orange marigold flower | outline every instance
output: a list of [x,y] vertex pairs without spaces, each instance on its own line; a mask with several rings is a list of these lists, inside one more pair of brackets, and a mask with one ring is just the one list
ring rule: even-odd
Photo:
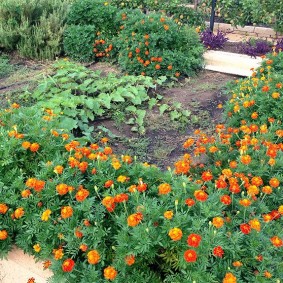
[[73,215],[73,211],[72,207],[68,206],[63,206],[61,209],[61,217],[64,219],[71,217]]
[[251,115],[252,120],[253,119],[257,119],[258,117],[258,113],[257,112],[253,112]]
[[31,191],[29,189],[25,189],[27,190],[23,190],[21,193],[21,195],[23,198],[27,198],[31,195]]
[[233,169],[237,168],[237,164],[238,165],[236,161],[230,161],[229,166],[231,166],[229,167]]
[[111,196],[106,196],[102,201],[102,205],[106,207],[106,209],[110,212],[114,211],[115,207],[115,199]]
[[256,186],[260,186],[263,185],[263,181],[261,177],[257,176],[253,177],[251,180],[251,184]]
[[0,203],[0,214],[5,214],[8,210],[8,206],[4,203]]
[[260,232],[261,228],[261,225],[258,219],[253,219],[249,221],[249,226],[250,224],[251,228],[259,232]]
[[187,140],[186,141],[183,145],[183,148],[187,149],[187,148],[191,147],[194,143],[194,139],[190,138]]
[[76,200],[80,202],[84,201],[89,195],[89,191],[88,190],[83,188],[84,187],[80,187],[75,196]]
[[269,183],[271,187],[276,188],[280,185],[280,183],[278,179],[274,177],[270,179]]
[[79,248],[82,252],[86,252],[88,248],[89,247],[85,244],[81,244]]
[[251,185],[247,187],[247,191],[248,195],[252,196],[256,196],[255,195],[259,194],[260,191],[259,191],[258,187],[254,185]]
[[262,87],[262,91],[264,92],[268,92],[269,90],[269,86],[266,85]]
[[8,238],[8,234],[6,230],[4,229],[5,230],[0,230],[0,240],[6,240]]
[[271,278],[272,276],[272,275],[269,271],[265,271],[264,274],[265,277],[267,278]]
[[247,207],[251,205],[251,200],[244,198],[246,199],[243,199],[239,200],[239,204],[245,207]]
[[249,234],[251,232],[251,228],[249,224],[243,223],[245,224],[240,224],[240,229],[243,234]]
[[87,170],[88,166],[88,162],[84,161],[80,163],[79,163],[78,167],[81,172],[83,173]]
[[224,225],[224,221],[222,217],[214,217],[212,220],[213,227],[214,225],[216,228],[220,228]]
[[164,214],[164,218],[166,218],[168,220],[172,219],[174,214],[172,210],[167,210],[169,211],[165,211]]
[[88,262],[91,264],[97,264],[100,260],[100,255],[98,251],[96,250],[90,250],[87,254]]
[[224,196],[220,196],[220,200],[223,204],[227,205],[230,205],[232,201],[230,196],[228,195],[222,195]]
[[38,192],[42,191],[45,185],[45,181],[40,180],[36,180],[33,188],[34,188],[35,191]]
[[55,166],[53,172],[57,174],[62,174],[64,169],[64,167],[60,165],[56,165],[58,166]]
[[236,261],[231,264],[235,267],[241,267],[243,265],[240,261]]
[[66,184],[58,184],[56,187],[56,192],[57,190],[58,194],[62,196],[68,193],[69,191],[68,185]]
[[186,250],[184,254],[184,258],[186,262],[196,262],[197,258],[197,253],[193,250]]
[[190,207],[192,207],[195,203],[195,201],[193,199],[189,198],[185,200],[185,204],[186,204]]
[[50,209],[45,210],[42,214],[41,219],[43,221],[48,221],[50,216],[52,212]]
[[132,255],[127,255],[125,258],[125,263],[129,266],[133,265],[135,262],[135,256],[131,254]]
[[195,198],[199,201],[203,202],[207,200],[208,196],[204,191],[200,190],[196,190],[194,193]]
[[178,174],[185,174],[189,172],[190,168],[190,161],[186,159],[182,159],[184,160],[180,160],[175,163],[175,173]]
[[147,190],[147,185],[145,182],[144,184],[141,178],[139,181],[139,183],[136,188],[139,192],[145,192],[143,191]]
[[198,234],[193,233],[189,235],[187,239],[187,244],[192,247],[196,247],[195,248],[199,246],[202,239],[202,237]]
[[280,97],[280,93],[278,92],[273,92],[272,95],[273,100],[274,99],[278,99]]
[[43,269],[45,270],[49,268],[52,264],[50,260],[46,260],[48,261],[43,262]]
[[246,165],[248,165],[251,161],[252,160],[250,155],[245,155],[241,156],[241,162]]
[[73,270],[75,263],[72,259],[66,259],[62,264],[62,270],[65,272],[71,272]]
[[229,272],[227,273],[226,274],[223,280],[223,283],[237,283],[237,278],[232,274],[234,273]]
[[165,194],[169,194],[167,193],[171,192],[171,186],[167,183],[162,183],[164,184],[160,184],[158,188],[159,194],[160,195]]
[[206,182],[212,180],[213,178],[213,176],[211,172],[207,171],[205,171],[204,173],[203,171],[201,178],[202,176],[202,180]]
[[273,189],[269,186],[266,186],[262,187],[262,192],[269,195],[270,194],[272,193]]
[[52,253],[53,253],[55,261],[56,260],[60,260],[64,255],[63,248],[58,248],[60,249],[53,249]]
[[133,160],[132,161],[132,157],[128,155],[124,155],[123,157],[122,155],[122,161],[128,164],[131,164]]
[[108,267],[104,269],[104,275],[105,279],[110,280],[114,280],[116,277],[118,273],[117,272],[115,268],[111,266],[108,266]]
[[137,212],[137,213],[132,214],[128,216],[127,221],[128,226],[133,227],[137,226],[142,220],[143,218],[143,216],[141,212]]
[[282,239],[277,236],[273,236],[275,237],[270,238],[271,243],[276,247],[281,247],[283,246],[283,242]]
[[14,212],[14,217],[17,219],[21,218],[24,214],[25,213],[23,208],[21,207],[19,208],[17,208]]
[[107,180],[104,185],[105,188],[109,188],[110,187],[114,184],[113,180]]
[[177,227],[170,229],[168,233],[169,237],[174,241],[177,241],[181,239],[183,235],[182,230],[179,228],[175,228]]
[[213,254],[214,256],[222,258],[224,254],[224,251],[222,247],[220,246],[218,246],[213,249]]
[[30,149],[31,143],[29,141],[25,141],[22,143],[22,147],[27,150],[29,147]]
[[40,146],[38,143],[33,143],[31,144],[29,149],[31,150],[29,151],[36,152],[39,150]]

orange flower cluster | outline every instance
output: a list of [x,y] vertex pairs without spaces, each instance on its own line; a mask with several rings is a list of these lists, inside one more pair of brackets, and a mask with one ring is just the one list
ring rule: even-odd
[[37,178],[30,178],[26,181],[25,185],[29,188],[30,188],[34,189],[37,192],[41,192],[43,189],[45,185],[45,181],[36,179]]

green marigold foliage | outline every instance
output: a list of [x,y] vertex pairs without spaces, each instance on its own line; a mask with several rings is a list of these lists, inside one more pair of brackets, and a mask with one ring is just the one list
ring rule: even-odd
[[146,15],[137,12],[134,16],[130,15],[128,18],[125,14],[121,16],[125,19],[118,37],[113,43],[119,51],[118,63],[124,71],[134,74],[141,74],[155,77],[162,75],[179,77],[181,75],[194,75],[196,71],[202,67],[203,60],[202,58],[203,48],[195,31],[187,27],[181,27],[172,20],[160,13],[153,13]]

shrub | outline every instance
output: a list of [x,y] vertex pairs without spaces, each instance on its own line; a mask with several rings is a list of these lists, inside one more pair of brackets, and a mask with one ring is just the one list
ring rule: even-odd
[[94,56],[93,47],[96,36],[95,26],[89,25],[68,25],[64,33],[64,37],[63,42],[65,54],[71,58],[83,62],[89,62],[94,60]]
[[193,30],[187,27],[179,27],[174,21],[159,13],[153,13],[149,15],[145,15],[137,12],[135,16],[124,17],[124,23],[121,27],[120,35],[115,39],[114,44],[117,48],[119,53],[118,62],[123,70],[130,74],[141,74],[155,77],[163,75],[169,76],[192,75],[202,67],[202,57],[203,49],[199,41],[197,33]]
[[200,34],[201,41],[206,48],[209,49],[213,50],[216,49],[220,49],[224,47],[225,42],[229,41],[228,40],[228,39],[223,32],[218,30],[217,33],[218,34],[215,34],[208,28]]
[[252,38],[245,42],[240,44],[240,50],[244,53],[252,57],[260,56],[264,55],[272,50],[271,44],[265,40],[257,39],[252,39]]
[[65,17],[71,0],[66,0],[62,1],[58,0],[45,0],[35,1],[23,0],[19,1],[11,0],[6,0],[1,2],[0,7],[0,47],[7,51],[18,50],[21,56],[36,59],[53,59],[61,53],[62,49],[61,43],[65,22]]

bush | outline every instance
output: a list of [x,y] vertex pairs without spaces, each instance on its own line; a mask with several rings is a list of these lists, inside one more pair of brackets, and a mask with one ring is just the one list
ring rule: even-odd
[[174,76],[178,77],[181,75],[192,75],[202,67],[202,57],[203,49],[199,41],[199,37],[195,31],[187,27],[179,27],[174,21],[159,13],[147,15],[140,13],[136,13],[135,16],[124,17],[124,23],[118,36],[114,43],[117,48],[119,53],[118,62],[123,70],[130,74],[141,74],[156,77],[163,75],[171,77]]
[[252,39],[252,38],[245,42],[241,43],[240,46],[240,50],[244,53],[252,57],[261,56],[265,55],[266,54],[272,50],[272,46],[271,45],[268,41],[259,39]]
[[218,34],[215,34],[208,28],[200,34],[200,37],[201,41],[206,48],[209,49],[213,50],[218,49],[222,49],[224,46],[225,42],[229,41],[228,40],[224,33],[218,30],[217,33]]
[[37,1],[23,0],[19,1],[11,0],[6,0],[1,2],[0,7],[0,47],[7,51],[18,50],[20,55],[30,58],[37,59],[53,59],[61,53],[62,49],[62,37],[65,25],[65,19],[71,0],[43,0]]
[[63,42],[65,54],[71,58],[78,61],[85,62],[89,62],[94,60],[94,56],[93,47],[96,36],[95,26],[89,25],[68,25],[64,33],[64,37]]

